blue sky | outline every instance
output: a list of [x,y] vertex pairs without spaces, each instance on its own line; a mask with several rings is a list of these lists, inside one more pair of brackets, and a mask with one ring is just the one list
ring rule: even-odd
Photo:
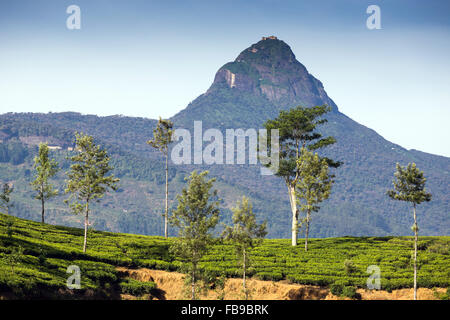
[[[450,1],[366,1],[362,0],[306,1],[259,0],[225,1],[111,1],[102,0],[80,1],[1,0],[0,7],[0,112],[51,112],[71,111],[102,115],[120,114],[153,118],[173,116],[209,87],[217,70],[263,36],[275,35],[290,45],[297,58],[316,77],[322,81],[328,94],[337,104],[341,111],[355,120],[375,130],[388,140],[406,147],[450,157],[450,58]],[[66,7],[76,3],[81,9],[81,30],[67,30],[66,25]],[[381,30],[366,29],[367,8],[372,3],[381,8]]]

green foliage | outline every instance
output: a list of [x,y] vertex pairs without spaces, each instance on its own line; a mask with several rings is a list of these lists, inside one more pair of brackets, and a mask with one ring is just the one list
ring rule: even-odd
[[320,159],[317,153],[311,152],[304,148],[302,148],[300,157],[297,161],[297,165],[299,172],[299,178],[296,185],[297,196],[300,200],[302,210],[306,212],[317,212],[320,208],[318,204],[329,197],[333,181],[330,176],[327,161],[324,159]]
[[[393,190],[388,190],[387,193],[390,198],[396,200],[409,202],[413,204],[413,211],[414,223],[412,227],[415,236],[414,241],[413,268],[414,266],[414,301],[417,297],[417,258],[418,244],[418,233],[419,229],[417,223],[416,206],[422,202],[431,200],[431,193],[426,192],[425,185],[426,179],[422,171],[417,168],[415,163],[409,163],[407,167],[402,167],[397,162],[396,167],[395,178],[393,182],[394,188]],[[427,261],[422,259],[421,263],[425,263]],[[421,279],[422,282],[428,280],[424,279]]]
[[260,244],[267,233],[266,228],[267,223],[257,224],[255,215],[253,212],[252,205],[247,197],[243,196],[241,201],[238,201],[237,205],[232,209],[233,213],[232,221],[233,225],[232,227],[228,226],[223,232],[223,236],[225,240],[231,240],[236,249],[237,253],[241,256],[244,250],[249,250]]
[[[332,109],[324,105],[310,108],[305,108],[300,106],[286,111],[282,110],[277,118],[265,122],[264,126],[268,131],[275,130],[279,130],[279,159],[278,168],[272,168],[273,164],[269,163],[265,166],[276,170],[275,174],[283,178],[288,188],[290,202],[292,214],[292,244],[294,247],[297,243],[298,221],[298,211],[296,203],[297,202],[295,191],[300,178],[306,183],[300,184],[300,195],[306,196],[308,192],[305,188],[308,182],[312,183],[316,176],[312,165],[307,164],[306,158],[309,154],[304,153],[302,161],[301,159],[302,148],[305,149],[315,150],[335,143],[337,141],[331,136],[323,138],[321,133],[317,132],[317,127],[327,122],[327,120],[321,117]],[[324,180],[322,186],[328,185],[328,167],[323,169],[319,166],[319,171],[327,175],[326,180]],[[328,158],[323,158],[327,163],[335,167],[341,165]],[[328,197],[329,191],[325,190],[316,196]],[[305,173],[303,177],[300,177],[300,171],[302,167],[309,172]],[[314,204],[307,204],[307,208],[314,208]],[[309,227],[309,214],[306,219],[307,223],[307,227]],[[307,238],[305,241],[305,252],[307,249]],[[313,200],[313,196],[310,193],[309,200]],[[319,162],[318,155],[316,160]],[[314,189],[310,187],[309,190]]]
[[[131,258],[139,261],[140,266],[147,266],[143,258],[163,258],[168,256],[168,244],[164,240],[156,238],[140,240],[141,236],[122,237],[117,234],[107,234],[95,231],[91,236],[92,253],[84,254],[79,248],[80,241],[83,237],[82,230],[73,228],[45,225],[0,214],[0,292],[5,293],[10,292],[17,298],[24,298],[29,299],[45,297],[55,299],[67,298],[74,299],[83,299],[91,297],[99,298],[118,299],[117,292],[120,280],[120,273],[116,270],[116,266],[127,266]],[[76,265],[80,267],[82,279],[81,284],[83,288],[67,293],[66,282],[69,275],[66,271],[69,265]],[[15,236],[11,239],[5,238],[4,234],[8,224],[8,219],[14,219]],[[120,249],[114,245],[114,240],[127,249],[128,255],[121,254]],[[148,290],[151,285],[142,284],[143,289]],[[12,276],[12,266],[15,270]],[[164,260],[160,263],[169,263]]]
[[9,239],[10,239],[13,237],[14,229],[13,231],[14,223],[14,219],[11,217],[7,217],[5,222],[6,228],[6,233]]
[[252,204],[248,201],[250,200],[243,195],[242,201],[237,203],[237,206],[233,210],[233,215],[232,219],[233,223],[232,227],[228,227],[224,230],[223,235],[226,240],[231,240],[234,246],[239,259],[241,263],[243,278],[243,288],[245,299],[246,301],[248,298],[248,291],[245,282],[247,269],[250,265],[250,259],[251,249],[260,244],[267,233],[266,230],[266,222],[260,225],[257,224],[255,215],[252,209]]
[[[335,143],[337,141],[332,137],[327,137],[323,138],[321,133],[317,132],[317,127],[327,122],[327,120],[321,117],[332,109],[325,106],[317,106],[310,108],[306,108],[299,106],[286,111],[282,110],[277,118],[265,122],[264,127],[269,131],[275,129],[279,129],[280,151],[280,159],[279,168],[275,175],[282,177],[287,181],[292,181],[295,183],[298,177],[299,169],[297,166],[297,160],[299,159],[302,147],[306,147],[311,150],[318,149]],[[335,164],[335,163],[328,159],[330,163]]]
[[341,296],[343,292],[343,290],[345,286],[345,281],[335,281],[330,287],[330,292],[335,295],[337,296]]
[[342,296],[347,297],[353,299],[355,299],[359,297],[358,293],[356,292],[356,288],[353,286],[345,286],[342,290]]
[[433,253],[436,253],[444,255],[450,255],[450,243],[448,243],[441,241],[434,241],[429,245],[427,246],[426,250]]
[[58,163],[53,159],[49,159],[49,147],[45,144],[41,143],[39,146],[38,155],[34,160],[34,167],[36,171],[35,179],[31,184],[34,190],[38,192],[36,199],[42,200],[42,199],[46,200],[58,194],[57,190],[49,183],[48,179],[52,177],[57,173],[58,169]]
[[421,171],[417,168],[415,163],[409,163],[406,167],[402,167],[397,163],[396,165],[395,180],[393,181],[394,189],[387,192],[389,197],[395,200],[410,202],[414,204],[419,204],[425,201],[431,201],[431,194],[426,191],[425,186],[426,179],[424,176],[423,171]]
[[[22,260],[15,267],[15,276],[11,277],[11,266],[0,258],[0,292],[15,292],[28,298],[41,297],[65,298],[58,293],[61,288],[64,292],[68,275],[65,271],[69,265],[79,265],[82,273],[82,289],[76,293],[81,299],[86,290],[93,290],[95,297],[106,297],[121,280],[116,266],[131,267],[140,267],[181,272],[186,270],[186,262],[169,251],[169,247],[178,239],[152,236],[146,236],[93,231],[90,235],[90,250],[84,254],[79,245],[83,238],[83,229],[48,225],[0,214],[0,253],[2,257],[10,253],[12,248],[22,246],[24,250]],[[298,284],[329,286],[339,281],[344,286],[353,286],[365,289],[368,275],[365,271],[368,265],[377,264],[382,271],[381,286],[382,290],[392,290],[413,287],[410,263],[398,264],[399,259],[404,258],[409,261],[411,248],[410,243],[412,237],[345,237],[341,238],[312,239],[310,243],[312,250],[306,252],[290,246],[288,239],[266,240],[252,250],[253,265],[248,271],[248,275],[267,280],[277,281],[287,279]],[[240,267],[236,265],[236,252],[231,242],[213,244],[209,250],[200,260],[198,265],[208,277],[202,278],[210,285],[214,276],[241,277]],[[418,281],[421,286],[446,288],[450,286],[449,273],[450,255],[424,250],[420,255],[429,261],[419,269],[420,279],[426,279],[426,283]],[[348,275],[343,268],[343,256],[352,260],[358,270]],[[422,237],[422,241],[426,241],[431,245],[435,242],[450,244],[450,237]],[[8,217],[14,221],[14,237],[10,240],[6,234]],[[45,255],[45,263],[41,265],[39,258],[43,251]]]
[[360,298],[360,294],[358,294],[356,290],[356,286],[350,284],[354,281],[351,281],[344,279],[342,280],[338,280],[334,282],[334,283],[330,285],[330,292],[335,295],[341,297],[347,297],[353,299],[358,299]]
[[9,211],[12,206],[11,201],[10,195],[14,190],[15,189],[8,184],[9,183],[4,183],[2,187],[2,191],[0,194],[0,209],[4,210],[6,214],[9,214]]
[[447,292],[440,296],[441,301],[442,300],[450,300],[450,287],[448,287],[446,291]]
[[69,179],[67,186],[66,193],[70,193],[71,205],[72,210],[76,213],[82,212],[83,208],[79,202],[82,201],[87,202],[91,200],[102,198],[109,188],[116,190],[119,179],[107,175],[113,168],[109,166],[110,159],[106,151],[94,143],[93,137],[83,134],[76,134],[76,149],[78,153],[71,157],[72,164],[70,168],[70,172],[67,174]]
[[42,123],[37,122],[36,119],[43,114],[31,114],[33,113],[23,114],[26,117],[19,119],[12,113],[2,115],[0,122],[0,132],[6,135],[6,142],[12,142],[16,143],[19,138],[22,137],[38,136],[43,137],[52,137],[52,140],[59,140],[65,146],[71,145],[73,134],[72,130],[64,129],[68,127],[55,125],[56,122]]
[[21,245],[17,247],[13,247],[10,252],[6,254],[4,253],[2,258],[5,262],[5,263],[11,267],[11,271],[14,276],[14,267],[22,261],[23,257],[24,249]]
[[70,193],[70,198],[66,201],[74,213],[80,213],[84,211],[85,215],[85,234],[83,251],[86,252],[86,243],[88,223],[89,206],[89,202],[93,200],[98,200],[104,196],[108,189],[117,190],[116,183],[120,180],[112,175],[106,176],[112,169],[109,164],[110,159],[106,151],[94,143],[93,137],[83,134],[76,134],[76,149],[79,153],[71,157],[72,164],[70,168],[70,172],[67,174],[69,179],[67,186],[66,193]]
[[18,165],[23,163],[28,155],[28,150],[21,142],[12,140],[5,143],[0,143],[0,163],[6,163],[8,162],[14,165]]
[[309,151],[305,148],[302,148],[300,156],[297,161],[298,179],[296,182],[296,194],[297,200],[300,204],[301,210],[307,214],[304,220],[306,222],[305,241],[305,252],[308,248],[308,239],[311,216],[311,212],[316,212],[320,209],[319,204],[330,196],[332,183],[334,182],[331,177],[326,159],[320,159],[318,154]]
[[219,217],[219,200],[217,199],[217,190],[211,191],[215,179],[206,180],[207,170],[198,174],[194,170],[187,179],[188,185],[177,198],[178,200],[178,205],[171,218],[171,224],[178,228],[178,239],[171,245],[171,251],[184,262],[186,263],[186,272],[190,278],[190,282],[192,286],[191,298],[196,300],[196,284],[203,276],[202,268],[198,268],[199,261],[206,253],[213,242],[212,231],[218,223]]
[[173,141],[174,137],[174,133],[173,124],[170,120],[163,120],[160,116],[158,123],[156,127],[153,131],[153,139],[147,141],[147,144],[151,145],[152,147],[157,149],[161,152],[166,156],[168,155],[169,146]]
[[[193,103],[172,118],[174,122],[178,127],[189,128],[193,125],[193,121],[202,119],[204,126],[219,128],[256,128],[260,127],[262,123],[261,119],[268,119],[274,116],[274,105],[264,97],[251,94],[236,90],[231,90],[226,83],[214,83],[211,88],[214,90],[214,94],[202,95],[197,98]],[[240,116],[236,117],[237,113]]]
[[217,294],[217,300],[224,300],[225,296],[225,287],[227,279],[226,274],[222,272],[218,273],[213,271],[210,271],[206,273],[207,277],[207,281],[210,285],[209,284],[210,289],[213,289]]
[[53,185],[49,182],[49,178],[53,177],[57,173],[58,169],[58,163],[53,159],[49,159],[49,149],[47,144],[40,143],[39,147],[38,156],[34,160],[34,167],[36,171],[35,180],[31,181],[31,185],[37,193],[35,197],[36,199],[41,200],[42,206],[42,223],[44,223],[45,201],[57,195],[59,190],[54,189]]
[[155,293],[156,289],[156,284],[153,282],[143,282],[133,279],[129,278],[120,282],[119,287],[120,285],[120,289],[123,294],[129,294],[138,297],[140,297],[146,294],[151,294]]

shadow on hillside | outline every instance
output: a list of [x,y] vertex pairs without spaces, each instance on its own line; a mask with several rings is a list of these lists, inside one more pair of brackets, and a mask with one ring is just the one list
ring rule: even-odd
[[156,290],[155,288],[153,292],[152,290],[152,294],[156,299],[161,300],[166,300],[166,292],[164,290],[156,288]]

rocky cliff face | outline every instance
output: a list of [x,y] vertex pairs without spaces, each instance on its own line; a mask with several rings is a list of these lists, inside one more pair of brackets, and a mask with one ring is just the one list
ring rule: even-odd
[[321,82],[312,76],[302,64],[296,60],[295,56],[290,47],[283,41],[276,39],[267,38],[262,40],[241,52],[234,62],[226,63],[216,74],[215,79],[213,84],[207,93],[211,93],[218,88],[222,88],[226,86],[231,89],[264,97],[274,104],[282,104],[287,102],[309,106],[316,105],[327,104],[337,111],[337,108],[333,101],[328,97]]

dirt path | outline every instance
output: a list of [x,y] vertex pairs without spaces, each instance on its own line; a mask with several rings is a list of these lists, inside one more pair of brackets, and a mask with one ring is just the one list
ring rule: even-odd
[[[329,300],[333,300],[342,299],[330,293],[328,288],[315,286],[292,284],[281,281],[277,282],[252,279],[247,279],[247,285],[251,292],[251,298],[255,300],[316,300],[320,299]],[[129,277],[142,281],[154,281],[157,285],[165,294],[165,299],[170,300],[177,300],[184,299],[183,292],[183,274],[175,272],[170,272],[159,270],[118,268],[119,271],[127,273]],[[406,289],[394,290],[390,293],[382,290],[371,290],[358,289],[357,291],[363,300],[405,300],[412,299],[413,295],[413,289]],[[225,290],[225,300],[242,299],[242,280],[231,278],[226,281]],[[440,288],[432,289],[422,288],[418,288],[418,298],[422,300],[432,300],[436,299],[434,292],[444,293],[446,289]],[[212,300],[217,299],[219,293],[211,289],[203,299]]]

